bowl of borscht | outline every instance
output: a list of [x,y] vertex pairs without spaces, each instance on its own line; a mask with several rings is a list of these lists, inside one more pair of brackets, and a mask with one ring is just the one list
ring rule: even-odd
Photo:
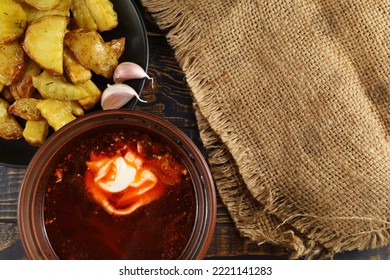
[[198,148],[182,131],[167,121],[149,113],[127,110],[106,110],[88,114],[73,121],[56,132],[40,147],[28,166],[20,191],[18,205],[18,218],[20,235],[28,259],[89,259],[137,259],[141,260],[154,259],[201,259],[205,256],[213,234],[216,218],[216,196],[214,184],[207,162]]

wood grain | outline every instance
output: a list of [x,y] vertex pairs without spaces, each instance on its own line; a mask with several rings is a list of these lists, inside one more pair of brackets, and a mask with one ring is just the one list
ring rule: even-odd
[[9,222],[9,221],[13,222],[16,220],[17,212],[17,202],[20,186],[26,169],[18,168],[13,168],[0,166],[0,179],[1,177],[0,186],[0,222]]

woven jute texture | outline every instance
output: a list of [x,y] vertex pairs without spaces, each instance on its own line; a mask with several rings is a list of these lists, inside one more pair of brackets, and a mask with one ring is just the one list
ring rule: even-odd
[[219,193],[241,234],[260,244],[268,242],[284,246],[292,258],[331,258],[335,253],[347,250],[374,248],[388,244],[390,240],[390,40],[390,0],[272,0],[142,0],[143,5],[151,12],[160,27],[167,31],[167,37],[185,74],[192,92],[202,139],[209,152],[209,161]]

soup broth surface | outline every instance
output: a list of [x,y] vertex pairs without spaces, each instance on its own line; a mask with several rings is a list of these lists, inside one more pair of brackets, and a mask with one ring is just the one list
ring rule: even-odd
[[[193,231],[196,212],[195,197],[192,181],[184,165],[175,150],[163,142],[141,131],[116,130],[110,132],[94,134],[73,145],[54,169],[50,177],[44,204],[45,229],[51,245],[60,259],[179,259],[187,244]],[[142,178],[149,178],[140,186],[134,184],[124,189],[117,186],[115,179],[125,182]],[[129,164],[122,168],[114,159],[118,159]],[[130,154],[135,160],[133,165],[141,168],[136,170],[128,159]],[[128,174],[134,171],[135,175],[128,180]],[[119,168],[122,170],[121,180],[118,179]],[[103,180],[112,184],[98,184]],[[93,171],[94,166],[98,166],[98,171]]]

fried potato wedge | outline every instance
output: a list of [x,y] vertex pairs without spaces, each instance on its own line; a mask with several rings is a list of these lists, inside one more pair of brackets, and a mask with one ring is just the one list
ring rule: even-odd
[[125,41],[126,41],[125,37],[120,37],[122,38],[114,39],[107,43],[115,52],[117,56],[118,60],[121,57],[125,49]]
[[44,16],[34,21],[28,26],[25,34],[25,38],[22,44],[24,49],[28,56],[40,65],[44,69],[48,72],[54,75],[63,75],[63,42],[66,28],[69,20],[67,17],[55,15],[50,15],[48,16]]
[[79,29],[77,30],[73,30],[66,33],[64,40],[65,45],[73,52],[80,64],[87,68],[92,70],[93,72],[106,78],[112,78],[114,71],[118,64],[118,59],[115,50],[108,45],[97,31],[88,31]]
[[16,120],[14,116],[8,113],[8,111],[9,103],[5,100],[0,98],[0,137],[1,137],[7,140],[16,140],[22,138],[22,134],[23,130],[21,126]]
[[10,140],[24,138],[26,142],[34,146],[39,146],[45,141],[51,126],[55,131],[77,118],[85,114],[86,110],[90,110],[100,103],[102,92],[91,79],[93,74],[100,75],[107,79],[112,79],[114,71],[125,49],[125,37],[120,38],[105,42],[100,32],[111,30],[118,26],[118,17],[111,0],[0,0],[0,137]]
[[23,73],[21,74],[21,78],[17,81],[11,84],[9,88],[11,93],[15,99],[15,100],[23,98],[31,98],[36,90],[33,85],[32,81],[32,77],[39,75],[42,71],[40,67],[37,63],[30,59],[26,56],[25,65]]
[[85,0],[70,0],[71,2],[71,11],[74,19],[78,27],[79,28],[89,30],[98,30],[98,27],[91,13],[86,5]]
[[83,0],[96,23],[99,31],[101,32],[110,30],[114,28],[118,25],[118,19],[117,14],[114,9],[112,2],[108,0]]
[[63,101],[74,116],[78,117],[84,115],[84,110],[80,104],[76,101]]
[[39,10],[49,10],[57,7],[61,2],[61,0],[22,0],[26,3],[35,8]]
[[27,23],[27,18],[26,14],[22,8],[19,4],[11,0],[1,0],[0,3],[0,43],[9,43],[21,37],[25,30]]
[[36,121],[30,120],[26,121],[25,127],[22,134],[23,137],[30,145],[35,146],[39,146],[43,144],[47,137],[49,132],[49,127],[48,122],[44,119]]
[[73,84],[79,84],[87,81],[91,79],[92,78],[92,74],[91,70],[88,69],[81,65],[73,53],[68,47],[64,47],[64,68],[65,72]]
[[16,100],[13,104],[9,105],[8,112],[11,114],[19,117],[25,120],[27,120],[38,121],[43,119],[41,114],[37,107],[39,100],[32,98],[24,98]]
[[70,18],[70,0],[60,0],[60,4],[54,8],[53,9],[45,10],[40,10],[29,5],[24,3],[20,3],[21,6],[25,12],[27,16],[27,22],[28,24],[41,17],[49,15],[56,15],[63,16],[69,18]]
[[18,80],[23,72],[25,61],[23,49],[17,40],[13,42],[8,44],[0,44],[0,83],[9,86],[14,82]]
[[85,110],[89,110],[93,108],[100,100],[102,93],[101,91],[92,80],[90,80],[86,82],[78,85],[79,86],[83,88],[87,91],[89,95],[83,99],[79,99],[78,102]]
[[34,87],[38,90],[42,97],[46,99],[54,99],[66,101],[73,100],[78,100],[83,98],[88,97],[88,93],[84,89],[73,84],[68,82],[60,77],[53,76],[45,71],[38,76],[33,77],[33,83]]
[[59,100],[51,99],[46,99],[40,101],[37,105],[37,107],[40,111],[42,115],[47,121],[50,126],[56,131],[68,123],[76,119],[76,118],[72,113],[67,103]]

